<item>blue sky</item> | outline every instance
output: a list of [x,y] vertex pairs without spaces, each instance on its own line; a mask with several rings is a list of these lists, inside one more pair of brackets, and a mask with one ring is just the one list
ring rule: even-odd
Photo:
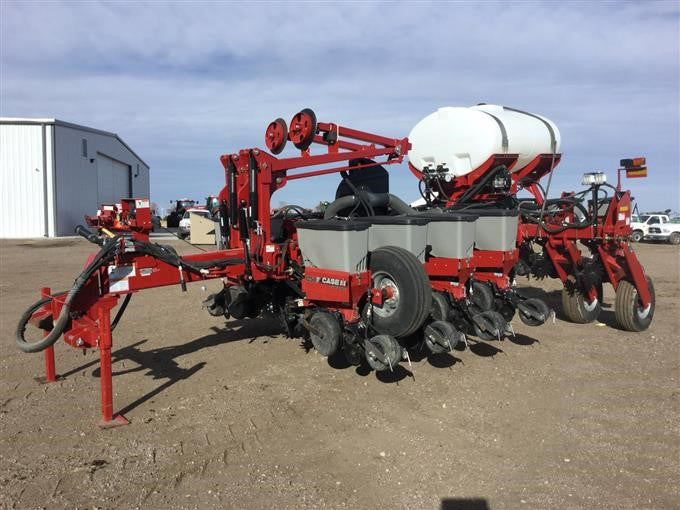
[[[275,117],[288,118],[305,106],[314,109],[320,119],[396,137],[406,136],[415,123],[440,106],[465,106],[483,102],[501,104],[542,114],[554,120],[561,130],[563,159],[554,176],[553,193],[578,188],[582,172],[604,170],[613,182],[619,158],[646,155],[650,178],[628,181],[642,209],[679,209],[679,88],[680,8],[678,2],[332,3],[71,3],[1,2],[0,116],[54,117],[119,133],[152,167],[152,199],[162,204],[181,195],[201,199],[224,186],[219,155],[263,144],[264,127]],[[334,195],[335,176],[292,182],[272,199],[311,205]],[[404,166],[392,168],[391,190],[408,200],[418,197],[417,182]]]

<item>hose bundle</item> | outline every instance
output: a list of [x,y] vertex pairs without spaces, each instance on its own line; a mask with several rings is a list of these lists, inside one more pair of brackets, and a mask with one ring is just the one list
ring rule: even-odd
[[[63,306],[58,317],[51,330],[44,338],[37,342],[28,342],[25,338],[26,328],[33,314],[52,300],[54,296],[42,298],[28,307],[21,317],[16,329],[15,336],[18,347],[24,352],[29,353],[39,352],[53,345],[64,332],[70,321],[71,306],[75,298],[92,275],[99,269],[113,260],[119,247],[122,236],[118,235],[110,239],[103,241],[84,227],[78,226],[75,231],[95,244],[100,244],[102,248],[92,261],[80,274],[69,291],[55,294],[56,297],[66,295]],[[135,239],[134,244],[136,252],[148,255],[174,266],[183,268],[201,274],[206,274],[210,268],[220,268],[245,262],[241,259],[225,258],[202,261],[188,261],[179,256],[172,247]],[[111,325],[112,330],[116,327],[132,295],[128,293]]]
[[54,344],[63,333],[70,320],[70,312],[73,301],[87,281],[100,267],[114,258],[120,236],[116,236],[104,244],[98,254],[79,276],[75,280],[71,289],[65,293],[59,293],[58,295],[66,294],[64,304],[57,319],[48,335],[38,342],[30,343],[25,340],[25,333],[28,322],[34,313],[52,300],[52,297],[43,298],[32,305],[22,314],[17,327],[15,335],[18,346],[23,351],[29,353],[39,352]]

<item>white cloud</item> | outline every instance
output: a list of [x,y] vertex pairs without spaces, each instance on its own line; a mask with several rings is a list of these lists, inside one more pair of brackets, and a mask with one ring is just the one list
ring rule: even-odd
[[[276,116],[287,118],[302,107],[313,107],[321,118],[393,136],[405,136],[415,122],[438,106],[498,102],[542,113],[555,120],[562,130],[565,155],[555,185],[576,186],[579,171],[600,168],[614,169],[618,158],[643,153],[656,163],[637,197],[651,200],[653,189],[678,183],[678,6],[674,3],[399,3],[301,4],[89,3],[2,3],[1,115],[54,116],[119,132],[153,167],[152,191],[162,202],[185,190],[198,197],[212,192],[223,183],[217,157],[240,147],[262,145],[265,125]],[[415,194],[415,183],[402,171],[395,180],[395,190],[407,196]],[[291,189],[292,198],[304,199],[320,185],[308,180]]]

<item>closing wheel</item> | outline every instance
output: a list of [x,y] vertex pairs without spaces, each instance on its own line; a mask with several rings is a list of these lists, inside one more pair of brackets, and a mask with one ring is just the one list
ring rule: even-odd
[[342,339],[342,330],[338,319],[329,313],[320,311],[313,314],[310,320],[310,338],[313,345],[318,352],[323,356],[327,357],[333,355],[339,350]]
[[286,144],[288,137],[288,131],[286,123],[282,118],[277,118],[268,125],[265,134],[265,143],[268,149],[275,155],[282,152]]
[[306,150],[312,143],[317,131],[317,122],[315,113],[310,108],[305,108],[295,115],[290,122],[289,138],[299,150]]
[[455,348],[460,342],[464,342],[464,334],[456,329],[451,323],[439,320],[427,325],[424,329],[424,341],[429,350],[435,354],[449,352]]
[[597,297],[590,302],[582,293],[578,286],[574,277],[570,275],[562,290],[562,303],[563,311],[566,316],[571,322],[583,324],[596,320],[600,313],[603,292],[601,283],[596,284]]
[[474,281],[472,285],[471,302],[481,311],[493,310],[495,305],[494,298],[494,293],[490,283],[478,281]]
[[475,336],[483,340],[498,340],[504,335],[507,325],[505,320],[500,313],[493,311],[484,311],[472,317],[474,332]]
[[422,263],[410,252],[400,247],[386,246],[373,251],[370,257],[370,270],[372,275],[373,287],[382,291],[385,298],[381,306],[373,305],[372,310],[372,325],[379,332],[397,337],[402,337],[412,334],[420,328],[430,313],[432,306],[432,293],[430,283]]
[[376,371],[382,371],[393,368],[401,359],[401,355],[402,351],[401,347],[394,337],[387,335],[377,335],[365,341],[365,353],[368,364]]
[[655,307],[655,292],[652,280],[647,275],[646,279],[651,299],[650,303],[647,307],[643,308],[638,298],[638,292],[634,284],[626,280],[621,280],[618,285],[616,292],[615,305],[615,316],[620,327],[625,330],[637,332],[642,331],[647,329],[651,323],[654,315]]
[[551,311],[547,304],[542,300],[535,298],[529,298],[519,303],[517,308],[519,312],[520,321],[529,326],[539,326],[545,323],[550,315]]

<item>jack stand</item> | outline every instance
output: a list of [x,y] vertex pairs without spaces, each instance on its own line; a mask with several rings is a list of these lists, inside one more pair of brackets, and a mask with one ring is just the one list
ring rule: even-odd
[[[45,376],[36,377],[35,380],[41,384],[46,384],[56,382],[58,379],[56,372],[54,350],[54,345],[48,347],[44,350],[45,362]],[[41,298],[49,298],[51,294],[51,288],[41,288]],[[47,336],[50,331],[45,330],[42,336]],[[51,307],[55,307],[53,303]]]
[[101,399],[101,419],[98,425],[101,428],[110,428],[129,424],[129,421],[122,415],[113,415],[112,390],[112,378],[111,355],[112,338],[110,320],[110,310],[115,305],[116,299],[103,304],[99,309],[98,317],[99,329],[100,373]]

